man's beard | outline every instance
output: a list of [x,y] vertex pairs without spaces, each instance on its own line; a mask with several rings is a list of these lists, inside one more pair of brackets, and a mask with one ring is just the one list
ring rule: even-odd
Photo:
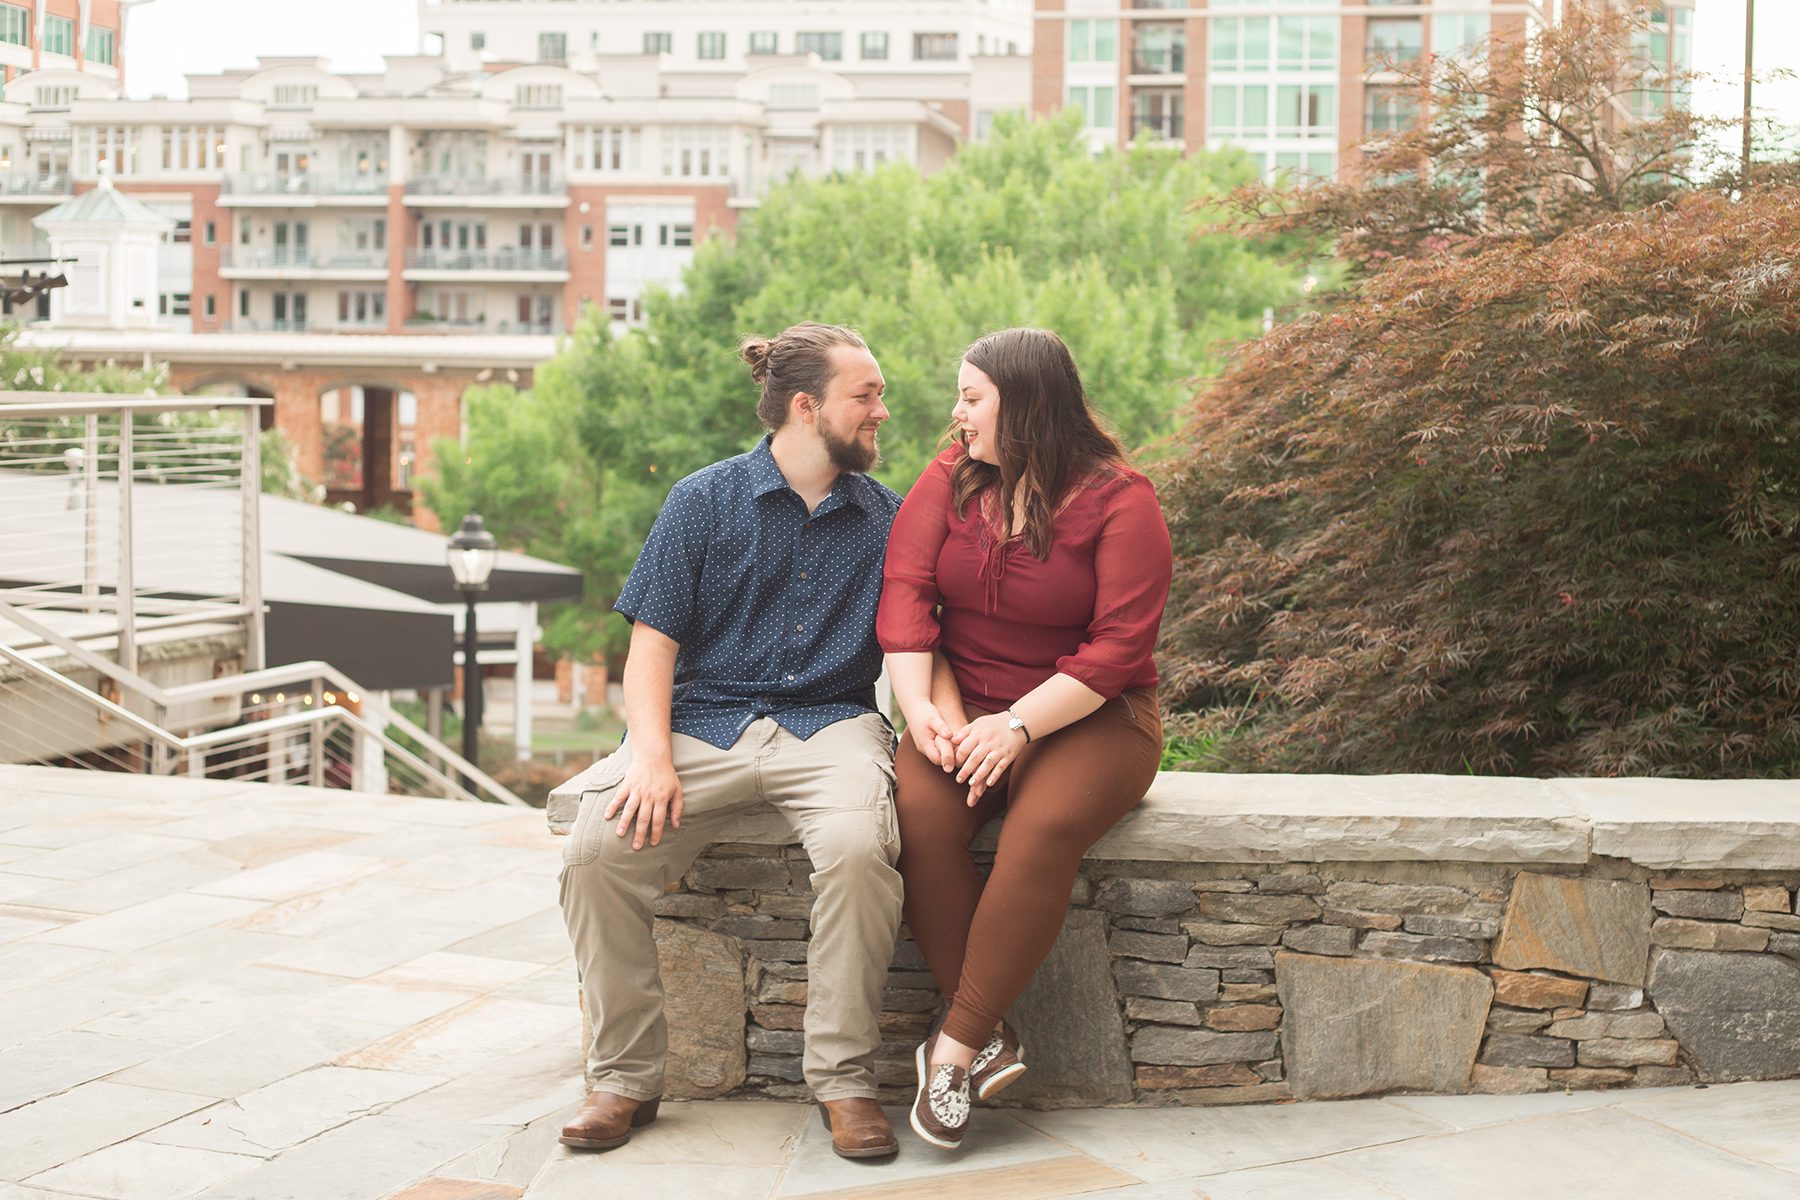
[[866,446],[854,437],[840,440],[828,426],[820,425],[821,437],[831,463],[841,471],[866,474],[880,463],[879,445]]

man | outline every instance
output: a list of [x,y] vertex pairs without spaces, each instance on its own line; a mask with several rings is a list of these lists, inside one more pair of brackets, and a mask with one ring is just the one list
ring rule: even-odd
[[900,919],[902,895],[892,794],[893,733],[873,701],[882,655],[873,632],[886,540],[901,498],[864,474],[877,463],[884,379],[861,338],[848,329],[807,322],[770,339],[747,339],[741,352],[763,390],[757,413],[771,433],[753,451],[705,468],[674,485],[615,607],[634,623],[623,683],[628,736],[618,752],[593,769],[564,858],[561,898],[594,1028],[587,1061],[597,1085],[560,1138],[568,1146],[607,1150],[655,1118],[664,1076],[667,1034],[653,933],[653,903],[732,819],[763,802],[773,803],[794,826],[812,863],[813,907],[803,1069],[843,1157],[892,1155],[899,1147],[876,1098],[874,1070],[881,992]]

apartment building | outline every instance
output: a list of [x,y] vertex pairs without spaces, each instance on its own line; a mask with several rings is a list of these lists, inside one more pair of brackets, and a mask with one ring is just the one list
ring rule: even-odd
[[[1552,18],[1550,0],[1373,0],[1348,4],[1285,0],[1036,0],[1032,111],[1041,114],[1068,107],[1081,111],[1096,147],[1144,137],[1185,146],[1241,146],[1265,172],[1334,178],[1346,151],[1369,134],[1403,127],[1417,115],[1394,66],[1428,52],[1451,55],[1493,33],[1519,32]],[[1693,0],[1668,0],[1652,5],[1652,29],[1642,50],[1650,61],[1677,68],[1691,66]],[[1641,105],[1655,105],[1658,92],[1639,92]]]
[[[636,0],[455,0],[422,6],[428,54],[390,57],[380,74],[335,73],[326,59],[262,57],[255,68],[189,78],[188,99],[124,99],[118,73],[51,64],[9,78],[0,107],[0,161],[17,164],[0,199],[0,241],[44,247],[32,219],[108,174],[115,187],[174,224],[159,252],[155,324],[174,332],[547,333],[568,329],[585,305],[599,306],[622,326],[641,321],[646,289],[676,286],[699,241],[734,228],[737,212],[788,174],[870,170],[891,160],[933,171],[1002,110],[1028,106],[1030,17],[1021,0],[947,0],[932,5]],[[19,315],[58,323],[61,296],[47,308]]]

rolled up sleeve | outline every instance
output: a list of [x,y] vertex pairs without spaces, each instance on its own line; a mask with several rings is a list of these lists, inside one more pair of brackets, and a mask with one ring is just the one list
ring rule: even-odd
[[951,497],[950,465],[946,455],[933,461],[908,493],[893,523],[886,549],[882,592],[877,615],[877,637],[885,653],[932,652],[940,645],[941,631],[938,613],[941,597],[937,581],[937,562],[948,533],[948,515]]
[[1110,490],[1094,557],[1096,592],[1094,612],[1084,643],[1073,654],[1057,659],[1056,671],[1073,677],[1106,699],[1117,697],[1141,673],[1152,656],[1171,583],[1173,555],[1167,526],[1151,484],[1140,476],[1123,479]]

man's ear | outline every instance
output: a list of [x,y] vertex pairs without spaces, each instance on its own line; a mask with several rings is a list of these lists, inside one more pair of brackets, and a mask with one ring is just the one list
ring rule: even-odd
[[819,405],[810,394],[802,392],[796,392],[790,402],[790,417],[798,419],[802,424],[809,423],[817,413]]

